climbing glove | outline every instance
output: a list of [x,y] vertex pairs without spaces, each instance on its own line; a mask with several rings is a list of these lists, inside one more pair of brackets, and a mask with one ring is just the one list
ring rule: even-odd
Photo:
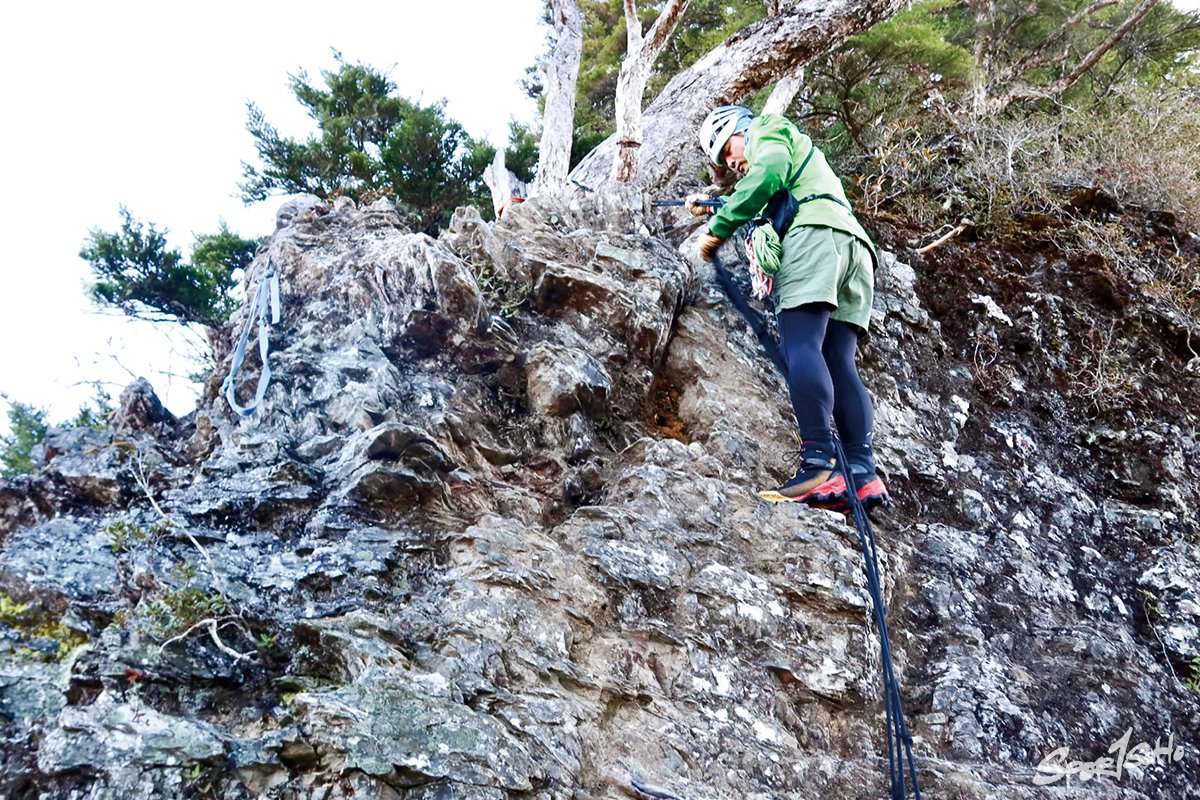
[[685,209],[694,216],[699,217],[711,216],[714,212],[714,208],[709,206],[701,206],[697,205],[698,202],[711,200],[711,196],[703,193],[689,194],[685,199]]
[[699,254],[702,259],[707,262],[711,262],[715,256],[718,250],[725,240],[723,238],[710,233],[706,232],[700,241],[699,246]]

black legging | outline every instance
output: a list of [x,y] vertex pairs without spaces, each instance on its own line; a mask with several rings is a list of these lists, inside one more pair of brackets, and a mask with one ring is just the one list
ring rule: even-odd
[[854,463],[856,455],[869,452],[873,430],[873,407],[868,393],[859,376],[855,361],[858,329],[848,323],[830,319],[831,305],[816,303],[784,310],[777,315],[782,347],[788,367],[788,382],[793,409],[802,439],[807,442],[826,442],[832,439],[829,419],[834,419],[848,459]]

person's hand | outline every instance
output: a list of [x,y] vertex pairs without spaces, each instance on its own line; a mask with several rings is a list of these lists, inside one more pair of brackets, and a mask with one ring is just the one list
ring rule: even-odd
[[698,202],[711,200],[711,196],[704,193],[689,194],[685,199],[685,207],[688,212],[694,216],[701,217],[712,215],[714,212],[714,207],[696,205]]
[[702,259],[707,262],[711,262],[715,256],[718,250],[725,240],[723,238],[710,233],[705,233],[699,244],[699,254]]

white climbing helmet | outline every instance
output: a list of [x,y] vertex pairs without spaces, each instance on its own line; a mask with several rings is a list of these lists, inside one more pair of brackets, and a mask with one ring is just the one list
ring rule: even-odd
[[733,135],[745,131],[749,126],[754,115],[750,109],[739,105],[727,105],[717,107],[710,112],[699,129],[699,139],[701,146],[712,162],[720,166],[724,166],[722,154],[726,144]]

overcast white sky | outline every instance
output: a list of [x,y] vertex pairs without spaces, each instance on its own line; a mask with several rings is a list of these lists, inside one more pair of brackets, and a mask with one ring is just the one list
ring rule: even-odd
[[[0,294],[0,389],[13,399],[47,408],[55,422],[71,417],[93,392],[81,383],[100,379],[113,399],[135,374],[147,377],[173,412],[187,413],[195,399],[186,377],[167,378],[163,371],[188,372],[189,364],[174,351],[188,349],[184,338],[167,334],[179,326],[136,323],[93,307],[83,292],[90,270],[78,254],[91,228],[116,232],[121,204],[141,220],[169,230],[170,245],[189,254],[194,233],[215,232],[221,219],[244,237],[270,234],[280,198],[246,207],[235,196],[243,162],[256,160],[252,139],[246,131],[246,102],[252,99],[283,134],[304,138],[314,127],[287,87],[288,75],[304,70],[318,80],[321,69],[336,69],[331,49],[340,50],[346,60],[388,70],[401,95],[430,101],[447,98],[447,112],[476,136],[504,143],[510,118],[533,121],[535,106],[519,89],[518,80],[543,50],[546,32],[540,20],[541,0],[334,3],[299,0],[284,3],[219,0],[185,4],[123,0],[87,4],[45,1],[10,5],[0,30],[0,64],[6,85],[0,146],[5,184],[0,196],[3,285]],[[0,431],[7,431],[7,404],[0,401]]]

